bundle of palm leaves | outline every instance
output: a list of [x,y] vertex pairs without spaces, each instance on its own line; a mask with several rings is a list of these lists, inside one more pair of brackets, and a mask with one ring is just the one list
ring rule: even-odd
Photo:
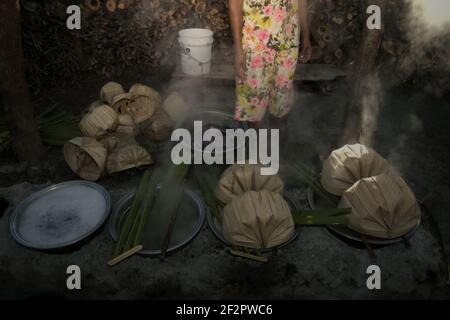
[[321,184],[319,175],[312,169],[300,161],[298,161],[292,165],[296,178],[312,189],[314,193],[326,201],[330,207],[329,209],[320,209],[304,211],[298,211],[292,213],[294,221],[296,225],[316,225],[339,224],[348,224],[348,217],[351,212],[351,208],[337,208],[339,201],[339,197],[331,194],[325,190]]
[[[67,111],[61,109],[54,105],[37,117],[40,136],[44,144],[52,146],[62,146],[67,141],[73,138],[82,135],[78,126],[80,117],[69,114]],[[11,145],[11,137],[4,117],[0,117],[0,152],[9,149]]]
[[[120,226],[118,239],[113,257],[108,263],[111,267],[143,249],[142,241],[148,219],[154,214],[158,212],[163,212],[169,217],[173,216],[177,209],[184,193],[184,181],[189,169],[189,165],[171,165],[167,168],[163,167],[156,168],[152,174],[148,170],[143,174],[129,211],[126,216],[124,223]],[[167,231],[170,237],[170,230]],[[163,248],[166,243],[162,244]]]
[[75,137],[81,136],[81,132],[78,125],[82,117],[71,115],[66,111],[59,108],[55,105],[38,117],[38,122],[40,134],[44,144],[55,146],[62,146],[67,141]]

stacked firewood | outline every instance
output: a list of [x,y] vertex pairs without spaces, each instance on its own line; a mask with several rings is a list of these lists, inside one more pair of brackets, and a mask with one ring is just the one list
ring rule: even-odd
[[[163,66],[172,67],[177,58],[177,32],[182,28],[198,27],[211,29],[215,34],[215,46],[222,49],[232,43],[227,8],[227,0],[84,0],[68,1],[64,0],[50,1],[22,0],[21,4],[23,24],[24,47],[28,63],[27,68],[33,92],[38,93],[43,87],[64,82],[78,82],[83,71],[100,73],[108,77],[120,75],[131,68]],[[78,4],[82,10],[82,30],[68,30],[66,26],[67,13],[66,9],[69,4]]]
[[[211,1],[199,0],[136,0],[123,2],[123,9],[112,6],[102,6],[93,8],[88,7],[88,15],[85,20],[87,27],[83,29],[83,38],[86,43],[95,43],[89,54],[89,66],[99,68],[104,75],[121,74],[127,67],[140,65],[155,66],[163,64],[170,67],[175,63],[177,51],[177,33],[180,29],[194,27],[208,28],[215,32],[215,36],[219,44],[230,37],[229,22],[226,7],[227,0],[215,0]],[[117,2],[112,0],[105,4]]]
[[310,12],[311,30],[311,37],[313,48],[312,60],[316,63],[321,63],[341,65],[348,62],[354,58],[355,50],[358,46],[359,40],[361,34],[365,9],[360,7],[363,1],[357,0],[320,0],[311,2]]
[[[182,29],[187,28],[207,28],[212,30],[215,34],[216,45],[223,46],[223,43],[231,43],[231,35],[227,10],[227,0],[142,0],[135,2],[133,9],[135,22],[140,29],[144,28],[151,27],[152,33],[149,40],[154,44],[154,48],[149,52],[154,64],[164,63],[165,64],[174,61],[177,47],[177,32]],[[164,56],[169,56],[169,59],[164,59]]]
[[[208,28],[215,32],[213,62],[223,64],[232,64],[232,40],[228,12],[228,0],[48,0],[20,0],[22,10],[24,47],[27,63],[27,69],[31,87],[35,93],[44,87],[77,82],[85,71],[103,74],[107,77],[118,76],[126,70],[133,70],[161,66],[169,68],[173,67],[178,58],[177,32],[181,29],[195,27]],[[362,31],[365,26],[366,12],[365,1],[355,0],[310,0],[310,25],[313,50],[312,63],[320,63],[344,65],[354,61],[357,55]],[[381,50],[383,61],[394,67],[406,66],[396,73],[404,79],[411,78],[412,70],[418,70],[420,75],[432,74],[444,68],[434,68],[436,59],[447,56],[438,49],[431,48],[418,59],[416,50],[412,50],[406,22],[409,1],[390,0],[386,19],[386,30]],[[69,4],[79,4],[82,10],[82,30],[68,30],[66,26],[67,13],[66,9]],[[410,67],[404,57],[410,57],[414,68]]]
[[67,18],[66,9],[69,4],[66,4],[62,1],[21,1],[22,34],[24,54],[26,59],[26,66],[28,82],[32,92],[37,94],[46,88],[68,84],[78,84],[79,77],[81,69],[81,59],[82,51],[80,45],[80,40],[75,32],[69,31],[66,26],[66,20]]

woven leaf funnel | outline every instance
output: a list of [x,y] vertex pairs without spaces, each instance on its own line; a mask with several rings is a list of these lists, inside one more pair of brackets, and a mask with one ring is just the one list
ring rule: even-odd
[[135,124],[137,125],[119,125],[116,130],[115,133],[115,134],[129,138],[133,138],[137,136],[141,133],[142,129],[141,125]]
[[263,190],[258,192],[254,191],[247,192],[238,197],[234,198],[225,208],[223,214],[223,231],[225,239],[233,245],[257,249],[273,248],[286,242],[294,235],[294,224],[288,204],[279,193]]
[[141,134],[142,130],[142,124],[135,124],[133,119],[131,115],[129,114],[120,114],[122,115],[118,115],[118,125],[114,133],[114,135],[115,135],[127,138],[133,138]]
[[95,181],[99,179],[104,171],[107,154],[107,148],[101,143],[96,141],[96,139],[87,137],[78,137],[66,142],[63,147],[64,157],[69,166],[77,175],[86,180]]
[[351,187],[354,183],[360,179],[374,176],[390,172],[390,167],[386,160],[375,151],[361,144],[355,144],[353,145],[346,145],[332,152],[328,159],[323,164],[323,168],[321,178],[321,183],[325,190],[335,195],[341,196],[344,191]]
[[107,171],[110,174],[117,172],[124,171],[130,169],[152,164],[153,160],[150,154],[145,149],[134,143],[127,143],[119,142],[113,151],[108,157],[106,165]]
[[117,128],[118,124],[118,116],[116,112],[110,107],[106,105],[102,105],[93,108],[85,114],[80,122],[79,126],[81,131],[85,136],[97,138],[104,136],[112,132]]
[[136,124],[139,124],[148,119],[152,116],[157,104],[148,97],[143,95],[136,95],[128,93],[117,95],[113,100],[112,107],[119,115],[130,115],[135,125]]
[[265,176],[260,174],[261,166],[256,164],[235,164],[226,169],[221,176],[215,191],[216,196],[222,203],[227,204],[231,202],[233,198],[242,194],[248,191],[255,191],[266,190],[279,193],[283,192],[284,185],[283,180],[277,175],[269,175]]
[[361,179],[345,192],[342,197],[339,206],[347,208],[352,208],[349,224],[350,228],[360,233],[375,237],[389,239],[403,236],[412,229],[417,226],[420,220],[421,213],[415,197],[412,191],[401,177],[387,174],[382,174],[377,176],[368,178]]
[[86,108],[86,112],[85,113],[91,112],[96,108],[101,106],[104,105],[104,101],[103,103],[101,100],[97,100],[93,102]]
[[172,120],[165,110],[161,107],[157,107],[154,112],[151,118],[146,121],[142,124],[142,131],[145,136],[152,141],[160,142],[165,140],[169,138],[173,129],[174,125]]
[[166,97],[162,105],[163,108],[176,123],[181,123],[183,119],[187,116],[192,109],[191,107],[180,94],[175,91]]
[[135,125],[133,118],[130,114],[119,114],[118,117],[118,121],[119,125],[130,126]]
[[132,86],[129,91],[130,94],[140,96],[145,96],[149,98],[155,105],[156,106],[160,106],[162,101],[161,96],[158,91],[157,91],[150,87],[142,84],[137,83]]
[[100,94],[100,100],[109,105],[112,105],[113,103],[114,98],[119,95],[125,93],[124,89],[123,88],[119,83],[113,82],[108,82],[108,83],[104,85],[101,89]]

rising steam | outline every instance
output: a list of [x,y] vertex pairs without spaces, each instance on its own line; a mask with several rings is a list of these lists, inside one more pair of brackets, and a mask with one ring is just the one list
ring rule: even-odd
[[413,12],[427,25],[432,28],[440,29],[444,28],[448,28],[450,23],[450,0],[411,0],[413,4]]
[[[407,49],[397,57],[395,68],[388,68],[392,74],[387,76],[396,77],[400,74],[404,75],[404,80],[411,76],[428,77],[432,74],[431,78],[436,79],[439,83],[428,81],[423,88],[425,91],[441,95],[450,85],[447,81],[450,70],[450,60],[448,59],[450,52],[449,40],[450,24],[450,0],[406,0],[408,11],[403,13],[405,19],[400,19],[396,22],[402,24],[399,29],[405,31],[404,35],[398,37],[407,40]],[[362,114],[362,125],[363,129],[361,142],[372,146],[373,135],[377,128],[378,113],[384,90],[389,88],[382,88],[379,76],[375,73],[369,81],[366,95],[363,99]],[[443,73],[443,76],[436,73]],[[406,136],[401,139],[406,140]]]

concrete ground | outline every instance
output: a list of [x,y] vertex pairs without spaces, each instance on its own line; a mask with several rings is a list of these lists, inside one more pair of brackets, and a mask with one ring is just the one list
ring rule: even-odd
[[[224,245],[205,227],[189,246],[173,254],[164,263],[156,259],[136,256],[113,268],[107,267],[106,263],[111,256],[114,245],[106,227],[83,246],[65,254],[50,254],[28,250],[15,243],[9,236],[8,228],[11,209],[0,218],[0,298],[34,298],[38,297],[103,299],[108,298],[190,298],[253,298],[366,299],[425,298],[446,298],[447,262],[445,255],[450,252],[449,177],[450,104],[442,99],[428,97],[418,92],[403,88],[385,90],[374,134],[374,147],[398,168],[414,190],[419,200],[432,193],[432,217],[425,220],[411,241],[374,249],[377,257],[372,259],[364,248],[338,238],[322,227],[303,228],[298,238],[290,245],[280,250],[277,257],[265,265],[231,256]],[[295,106],[288,121],[289,135],[282,145],[282,156],[287,162],[299,159],[315,167],[320,168],[319,157],[339,136],[346,99],[345,88],[338,80],[323,87],[316,84],[303,84],[297,94]],[[77,178],[64,163],[61,149],[50,149],[47,156],[48,174],[28,180],[8,156],[3,158],[0,165],[1,185],[0,194],[14,206],[28,194],[46,185]],[[233,84],[228,82],[207,82],[171,83],[156,75],[137,79],[153,85],[158,89],[181,88],[195,106],[233,108]],[[137,184],[140,174],[136,169],[102,179],[99,183],[107,188],[115,201]],[[67,98],[76,96],[79,89],[56,93],[53,99],[73,110],[78,110],[96,98],[101,81],[94,80],[86,86],[85,95],[77,100]],[[75,292],[66,290],[66,267],[74,263],[81,267],[83,291]],[[366,288],[366,268],[372,264],[380,265],[382,272],[382,290],[370,291]]]

